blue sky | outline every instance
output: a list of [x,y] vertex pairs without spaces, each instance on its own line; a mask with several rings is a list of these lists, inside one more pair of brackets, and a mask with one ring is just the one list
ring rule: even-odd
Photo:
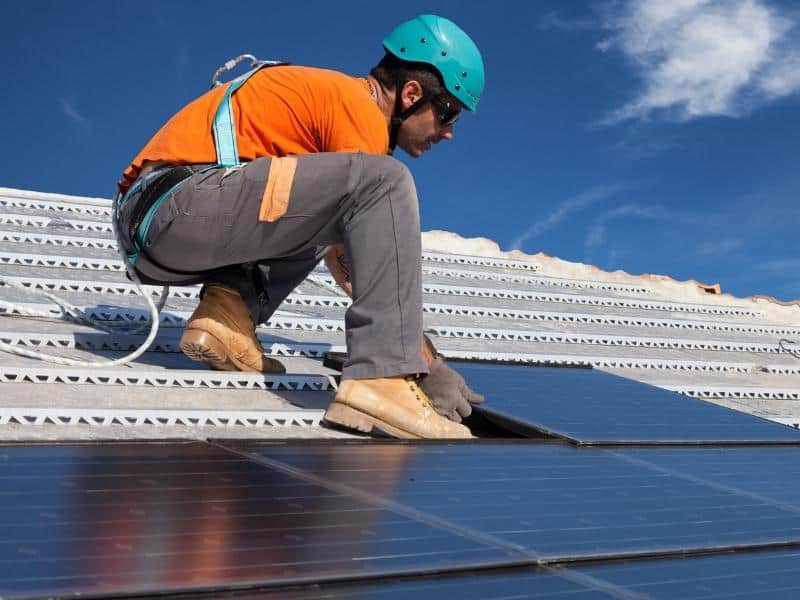
[[4,4],[0,30],[3,82],[0,157],[0,186],[109,198],[120,172],[157,128],[184,103],[206,90],[216,66],[243,52],[362,75],[381,57],[380,40],[399,22],[423,12],[439,13],[459,23],[483,49],[488,85],[477,113],[460,119],[454,142],[441,144],[418,161],[402,156],[417,177],[424,230],[442,229],[494,239],[505,250],[515,248],[637,273],[655,273],[719,284],[736,295],[767,294],[785,300],[800,299],[800,5],[794,0],[710,0],[427,2],[326,1],[270,2],[32,0]]

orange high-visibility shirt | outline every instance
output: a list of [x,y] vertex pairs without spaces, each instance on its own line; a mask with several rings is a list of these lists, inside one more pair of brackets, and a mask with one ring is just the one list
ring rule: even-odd
[[[386,118],[371,98],[366,79],[352,77],[336,71],[297,66],[278,66],[261,69],[233,94],[231,101],[240,160],[246,161],[265,156],[281,156],[322,152],[363,152],[375,154],[387,154],[389,141]],[[196,164],[217,163],[212,130],[213,119],[227,84],[211,90],[185,106],[166,123],[145,146],[125,171],[119,186],[124,192],[137,177],[145,161],[164,161],[176,164]]]

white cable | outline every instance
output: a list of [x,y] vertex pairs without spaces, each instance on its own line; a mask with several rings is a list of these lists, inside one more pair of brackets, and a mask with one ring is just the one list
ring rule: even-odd
[[779,347],[781,350],[790,354],[796,358],[800,359],[800,350],[791,348],[790,346],[796,347],[800,345],[798,342],[792,340],[786,339],[779,339]]
[[[59,357],[37,352],[0,342],[0,350],[10,353],[60,365],[84,367],[111,367],[124,365],[136,359],[146,352],[157,336],[159,325],[159,315],[165,304],[168,296],[169,286],[164,286],[157,306],[149,294],[142,289],[142,284],[135,272],[128,264],[120,239],[117,223],[117,213],[120,194],[117,194],[113,200],[112,211],[112,225],[119,253],[129,275],[137,290],[145,299],[150,309],[151,316],[150,331],[147,337],[137,350],[119,359],[106,361],[88,361]],[[108,333],[114,333],[114,330],[87,315],[67,301],[48,292],[34,291],[0,277],[0,283],[12,287],[19,288],[27,292],[41,295],[55,303],[61,310],[60,315],[47,311],[39,311],[21,308],[11,303],[0,301],[0,306],[24,316],[64,319],[68,316],[79,322],[86,323]],[[130,333],[136,333],[144,329],[143,325]]]

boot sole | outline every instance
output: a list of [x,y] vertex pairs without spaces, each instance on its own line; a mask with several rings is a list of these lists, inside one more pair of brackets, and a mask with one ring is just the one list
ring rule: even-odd
[[207,363],[213,370],[228,371],[242,371],[253,372],[253,370],[245,365],[240,366],[229,357],[223,343],[217,338],[207,332],[195,330],[187,330],[182,337],[180,343],[180,349],[190,359]]
[[376,429],[386,434],[399,439],[421,439],[420,436],[415,435],[403,430],[397,428],[387,423],[342,403],[334,401],[327,409],[323,418],[324,421],[337,426],[355,430],[365,433],[370,434]]
[[[224,371],[255,372],[262,372],[240,361],[229,355],[225,346],[219,339],[209,332],[189,329],[185,332],[180,341],[180,349],[190,359],[207,363],[213,370]],[[266,373],[281,374],[285,373],[285,369],[275,360],[274,362],[281,367]]]

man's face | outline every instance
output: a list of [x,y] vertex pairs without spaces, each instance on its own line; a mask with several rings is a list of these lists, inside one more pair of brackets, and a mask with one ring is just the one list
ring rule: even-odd
[[[412,157],[417,158],[429,150],[435,144],[443,140],[451,140],[454,136],[454,120],[447,123],[442,123],[442,114],[448,106],[456,107],[455,111],[456,115],[460,106],[454,98],[446,98],[444,107],[441,102],[424,101],[424,105],[404,121],[398,134],[397,145]],[[406,108],[414,103],[422,94],[421,88],[412,87],[411,93],[407,93],[409,84],[405,84],[403,101]]]

